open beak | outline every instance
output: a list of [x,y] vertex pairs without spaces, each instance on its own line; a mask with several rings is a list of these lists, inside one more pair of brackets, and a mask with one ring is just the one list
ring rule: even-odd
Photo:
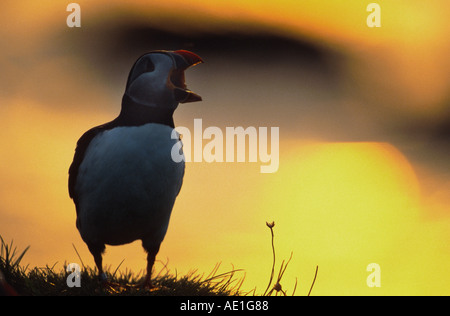
[[184,59],[185,63],[184,65],[181,61],[179,65],[177,60],[177,67],[181,68],[186,69],[192,66],[194,66],[198,64],[203,63],[203,60],[197,55],[196,54],[186,50],[179,50],[172,52],[180,56]]
[[203,60],[197,55],[189,51],[183,50],[178,50],[172,52],[176,65],[176,69],[173,70],[170,78],[172,83],[174,86],[174,94],[177,101],[181,103],[194,102],[198,101],[202,101],[202,97],[187,89],[185,81],[184,71],[190,67],[194,66],[198,64],[203,63]]

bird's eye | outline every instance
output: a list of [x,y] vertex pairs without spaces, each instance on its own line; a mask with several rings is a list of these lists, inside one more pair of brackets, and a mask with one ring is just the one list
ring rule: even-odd
[[147,59],[145,68],[145,72],[150,72],[154,71],[155,67],[153,63],[150,59]]

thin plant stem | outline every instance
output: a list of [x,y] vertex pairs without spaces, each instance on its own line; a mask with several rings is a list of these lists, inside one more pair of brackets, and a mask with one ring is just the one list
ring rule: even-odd
[[81,257],[76,248],[74,244],[72,242],[72,245],[82,265],[83,269],[87,269],[86,268]]
[[316,268],[314,278],[309,291],[308,294],[308,296],[310,296],[312,289],[315,283],[318,271],[318,266],[316,266]]
[[266,225],[270,228],[271,234],[271,241],[273,256],[273,261],[271,273],[268,285],[263,295],[265,296],[272,283],[273,278],[276,259],[274,243],[274,238],[273,227],[269,225]]

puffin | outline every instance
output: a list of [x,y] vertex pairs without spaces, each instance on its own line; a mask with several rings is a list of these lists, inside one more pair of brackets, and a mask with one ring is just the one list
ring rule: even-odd
[[183,158],[180,135],[174,130],[173,114],[179,103],[202,101],[202,97],[186,88],[184,73],[187,68],[204,62],[197,54],[184,50],[169,51],[160,50],[147,53],[138,58],[130,70],[122,100],[120,113],[113,121],[91,128],[77,141],[73,161],[70,166],[68,182],[69,194],[75,205],[76,213],[76,226],[94,259],[100,280],[107,283],[107,278],[102,267],[102,256],[107,245],[124,245],[140,239],[147,254],[147,266],[143,287],[153,288],[151,275],[156,256],[167,231],[173,206],[182,186],[185,168],[184,159],[172,159],[172,148],[178,148],[180,154]]

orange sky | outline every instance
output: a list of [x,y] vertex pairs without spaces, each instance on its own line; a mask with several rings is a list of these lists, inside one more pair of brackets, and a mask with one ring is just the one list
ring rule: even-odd
[[[271,269],[270,233],[264,222],[274,220],[278,265],[293,252],[293,257],[281,284],[289,293],[298,277],[297,295],[306,295],[313,277],[315,266],[319,264],[319,272],[313,295],[415,295],[450,294],[450,242],[450,175],[429,164],[419,164],[384,134],[379,122],[425,117],[437,121],[448,108],[449,61],[448,23],[443,12],[448,12],[448,1],[435,1],[424,6],[421,1],[378,1],[382,8],[382,28],[370,30],[365,24],[366,11],[362,1],[305,1],[232,1],[190,1],[188,21],[197,20],[195,27],[232,28],[248,25],[279,30],[294,38],[306,38],[318,44],[335,49],[347,57],[347,62],[341,66],[358,86],[344,87],[340,98],[327,101],[350,111],[342,113],[342,117],[352,115],[359,120],[359,127],[374,126],[372,139],[358,142],[344,141],[332,142],[323,135],[333,134],[330,126],[313,120],[308,124],[319,126],[325,134],[295,134],[280,123],[280,164],[278,172],[273,174],[259,174],[260,163],[188,163],[182,191],[176,202],[169,230],[158,257],[161,261],[169,260],[169,268],[181,274],[194,269],[208,274],[219,261],[222,273],[235,267],[246,271],[245,289],[257,288],[257,293],[264,292]],[[5,87],[0,94],[0,123],[3,131],[0,140],[0,233],[5,240],[13,239],[20,248],[32,245],[24,260],[33,267],[80,261],[71,245],[76,246],[86,264],[95,265],[75,227],[75,208],[67,193],[67,171],[72,159],[76,141],[86,129],[110,120],[117,114],[122,86],[112,87],[102,84],[92,68],[61,48],[42,49],[42,45],[62,36],[59,28],[65,29],[66,8],[51,1],[42,1],[37,8],[32,1],[17,3],[11,1],[4,4],[0,17],[5,26],[0,29],[1,41],[0,64],[3,70],[0,82]],[[248,100],[244,93],[236,92],[225,96],[221,91],[234,91],[243,83],[217,78],[217,84],[201,81],[213,69],[227,75],[227,66],[215,64],[216,58],[187,73],[188,86],[204,97],[203,103],[180,108],[175,116],[177,124],[188,126],[204,112],[204,125],[237,126],[251,121],[251,109],[263,103],[264,99]],[[145,257],[140,242],[120,247],[108,247],[104,262],[115,267],[125,258],[123,266],[138,271],[145,267]],[[187,9],[186,2],[172,0],[163,5],[150,5],[133,0],[131,9],[122,14],[149,16],[161,21],[168,15],[177,16]],[[82,10],[82,27],[96,27],[95,16],[108,16],[108,10],[125,6],[119,1],[100,1],[94,5],[79,0]],[[368,263],[377,262],[381,268],[381,288],[369,288],[366,283]],[[241,113],[223,110],[229,101],[249,105]],[[283,81],[272,94],[281,94],[279,108],[293,99],[282,91]],[[254,78],[245,68],[236,72],[244,78]],[[282,110],[275,109],[264,116],[264,127],[272,114]],[[404,143],[402,148],[421,148],[418,144]],[[311,103],[326,102],[313,94]],[[267,72],[277,74],[277,68],[268,66]],[[227,113],[225,121],[220,120],[221,113]]]

